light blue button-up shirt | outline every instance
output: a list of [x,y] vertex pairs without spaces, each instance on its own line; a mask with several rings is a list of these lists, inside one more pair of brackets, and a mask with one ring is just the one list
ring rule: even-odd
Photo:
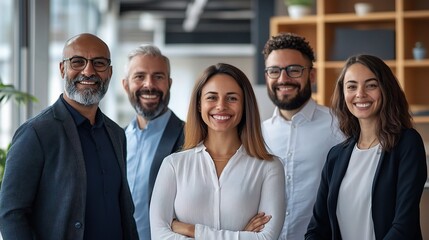
[[149,207],[150,200],[149,185],[149,179],[151,166],[161,138],[171,115],[171,110],[169,110],[155,119],[148,122],[147,126],[143,129],[139,129],[137,121],[137,118],[134,118],[125,130],[127,141],[127,176],[130,189],[135,207],[135,211],[134,216],[136,223],[139,236],[139,239],[150,240]]

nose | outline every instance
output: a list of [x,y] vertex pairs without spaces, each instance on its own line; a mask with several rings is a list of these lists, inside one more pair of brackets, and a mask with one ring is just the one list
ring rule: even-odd
[[96,72],[91,61],[88,61],[85,67],[82,71],[82,74],[88,77],[90,77],[97,74],[96,73]]
[[143,82],[144,87],[148,88],[149,89],[153,88],[154,84],[155,85],[154,81],[156,81],[151,77],[153,76],[147,75],[145,80]]
[[366,92],[364,87],[358,87],[356,96],[360,98],[363,98],[367,96],[366,93]]
[[224,99],[220,99],[217,101],[216,108],[218,110],[222,110],[226,109],[226,103]]
[[280,71],[280,75],[278,79],[276,80],[279,82],[286,82],[289,78],[288,73],[287,75],[286,69],[281,69]]

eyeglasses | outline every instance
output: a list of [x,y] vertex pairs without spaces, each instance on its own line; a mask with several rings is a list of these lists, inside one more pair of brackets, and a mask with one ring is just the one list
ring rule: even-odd
[[304,68],[305,69],[311,69],[311,67],[306,67],[299,65],[290,65],[283,68],[275,66],[269,67],[266,68],[265,71],[269,78],[270,77],[272,79],[278,79],[281,75],[282,70],[285,70],[287,74],[290,78],[298,78],[302,76]]
[[98,57],[90,59],[78,56],[77,56],[69,58],[63,59],[63,61],[69,61],[72,69],[77,71],[81,71],[87,67],[88,61],[91,61],[93,67],[95,71],[99,72],[103,72],[107,70],[111,63],[111,60],[107,58],[102,57]]

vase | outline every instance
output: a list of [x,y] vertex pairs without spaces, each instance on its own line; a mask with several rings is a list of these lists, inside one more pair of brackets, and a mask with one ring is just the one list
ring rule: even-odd
[[293,18],[294,19],[300,18],[304,16],[310,15],[311,13],[311,7],[302,5],[292,5],[288,6],[288,11],[289,17]]
[[417,42],[414,48],[413,49],[413,56],[415,60],[421,60],[425,58],[426,54],[426,50],[421,42]]

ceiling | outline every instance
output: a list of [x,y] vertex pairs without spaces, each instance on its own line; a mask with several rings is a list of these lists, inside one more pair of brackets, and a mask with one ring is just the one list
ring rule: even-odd
[[[232,44],[236,43],[241,44],[251,44],[251,22],[254,17],[254,12],[252,8],[252,0],[119,0],[120,6],[120,35],[123,40],[134,41],[149,41],[154,38],[156,34],[162,34],[163,41],[167,44],[216,44],[223,43]],[[196,23],[194,28],[185,30],[184,25],[185,19],[191,15],[196,16]],[[192,5],[195,11],[189,10]],[[143,26],[149,23],[149,28]]]

